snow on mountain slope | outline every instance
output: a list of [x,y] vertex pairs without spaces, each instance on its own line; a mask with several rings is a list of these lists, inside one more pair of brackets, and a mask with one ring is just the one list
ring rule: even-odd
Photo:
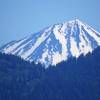
[[44,29],[41,31],[37,33],[35,33],[18,41],[16,41],[9,43],[1,48],[0,51],[3,53],[16,55],[21,57],[26,60],[31,61],[31,62],[34,61],[37,63],[39,62],[43,64],[47,67],[50,65],[56,65],[56,64],[66,60],[71,57],[76,57],[76,58],[80,56],[81,54],[85,55],[88,53],[93,51],[96,47],[100,45],[100,33],[99,33],[92,28],[86,24],[77,19],[75,20],[74,20],[67,22],[53,25],[49,27]]

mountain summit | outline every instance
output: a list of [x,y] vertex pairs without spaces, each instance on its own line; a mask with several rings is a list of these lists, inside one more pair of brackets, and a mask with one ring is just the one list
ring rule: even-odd
[[11,54],[18,56],[19,56],[24,59],[31,62],[34,61],[37,63],[41,63],[45,65],[47,67],[50,65],[55,65],[63,61],[65,61],[69,59],[70,57],[74,57],[78,58],[81,54],[85,55],[90,52],[91,52],[97,47],[100,45],[100,33],[99,33],[92,28],[86,24],[77,19],[75,20],[74,20],[62,23],[56,24],[53,25],[29,36],[17,41],[13,41],[3,46],[0,50],[2,53]]

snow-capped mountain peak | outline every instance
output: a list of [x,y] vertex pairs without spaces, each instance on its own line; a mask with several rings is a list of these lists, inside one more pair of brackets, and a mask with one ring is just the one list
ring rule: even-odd
[[50,65],[55,65],[60,62],[65,61],[71,57],[76,57],[76,58],[80,56],[81,54],[85,55],[90,52],[91,52],[97,47],[100,45],[100,33],[99,33],[92,28],[86,24],[82,22],[78,19],[77,19],[75,20],[74,20],[62,23],[56,24],[44,29],[41,31],[33,34],[18,41],[14,41],[9,43],[6,45],[2,47],[0,51],[4,53],[16,55],[21,57],[26,60],[30,61],[34,61],[37,63],[39,62],[43,64],[47,67]]

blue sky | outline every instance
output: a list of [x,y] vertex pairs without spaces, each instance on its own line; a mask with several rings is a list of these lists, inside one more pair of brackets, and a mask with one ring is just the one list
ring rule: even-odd
[[100,15],[99,11],[100,7],[100,0],[0,0],[0,46],[12,40],[14,40],[19,39],[23,37],[38,31],[48,26],[52,25],[56,23],[63,22],[78,18],[91,26],[95,29],[100,32]]

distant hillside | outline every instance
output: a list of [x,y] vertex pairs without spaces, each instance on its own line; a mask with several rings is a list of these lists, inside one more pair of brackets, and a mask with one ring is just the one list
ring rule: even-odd
[[74,58],[70,59],[66,62],[63,62],[59,64],[55,67],[56,66],[52,66],[47,69],[43,69],[45,68],[39,64],[37,65],[36,65],[33,63],[29,64],[31,63],[25,61],[20,58],[15,56],[2,54],[0,52],[0,100],[100,100],[100,47],[99,47],[91,54],[89,54],[86,56],[85,57],[81,55],[78,59]]

